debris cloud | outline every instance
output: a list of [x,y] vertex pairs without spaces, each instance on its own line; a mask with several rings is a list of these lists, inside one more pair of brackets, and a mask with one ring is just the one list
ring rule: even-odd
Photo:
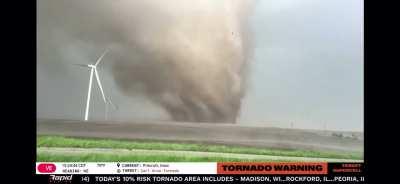
[[144,96],[160,106],[176,121],[214,122],[227,122],[234,123],[239,116],[241,101],[245,94],[248,69],[252,51],[251,32],[247,21],[251,13],[253,1],[249,0],[152,0],[141,1],[137,0],[89,0],[85,1],[71,0],[65,1],[39,0],[38,22],[48,26],[52,32],[62,32],[75,40],[87,42],[102,50],[109,46],[111,50],[107,59],[112,59],[112,74],[119,89],[127,96]]

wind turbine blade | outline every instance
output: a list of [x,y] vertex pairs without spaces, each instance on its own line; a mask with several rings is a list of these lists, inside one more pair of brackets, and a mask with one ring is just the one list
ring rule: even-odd
[[97,66],[105,55],[109,50],[110,49],[106,49],[103,53],[98,59],[95,64],[95,66]]
[[90,103],[91,93],[92,83],[94,68],[92,68],[91,71],[89,80],[89,84],[88,93],[86,106],[85,115],[85,121],[89,120],[88,119],[89,109]]
[[100,81],[99,75],[98,74],[97,69],[94,69],[98,85],[100,89],[102,96],[103,100],[105,103],[106,105],[107,103],[106,98],[103,90],[102,85]]
[[[105,119],[108,120],[108,106],[107,102],[102,86],[99,76],[99,75],[96,68],[94,68],[95,73],[98,85],[100,89],[104,103],[105,103]],[[111,103],[113,106],[115,105]]]
[[71,64],[73,65],[81,67],[88,68],[88,65],[82,64]]
[[108,101],[108,102],[111,104],[116,111],[118,108],[109,98]]

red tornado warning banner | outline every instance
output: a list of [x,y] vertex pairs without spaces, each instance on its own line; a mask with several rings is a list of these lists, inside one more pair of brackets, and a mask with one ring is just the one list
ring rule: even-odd
[[311,174],[309,175],[322,174],[328,174],[328,164],[321,162],[285,162],[273,163],[253,162],[255,163],[247,162],[222,162],[217,164],[217,174],[283,174],[287,175],[294,174],[300,174],[304,175]]
[[36,165],[36,173],[39,174],[282,174],[286,175],[297,174],[305,175],[324,174],[328,174],[328,163],[318,162],[205,162],[201,163],[195,162],[120,162],[107,162],[103,163],[97,162],[55,162],[51,163],[39,162]]

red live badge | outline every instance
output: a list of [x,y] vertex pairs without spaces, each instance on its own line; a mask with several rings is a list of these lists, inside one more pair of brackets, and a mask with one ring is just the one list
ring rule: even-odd
[[56,168],[56,165],[51,163],[41,163],[43,164],[39,164],[37,167],[38,171],[42,173],[50,173],[55,172]]

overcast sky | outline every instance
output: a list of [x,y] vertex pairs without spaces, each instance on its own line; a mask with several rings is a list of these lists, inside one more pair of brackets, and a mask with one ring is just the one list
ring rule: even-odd
[[[250,83],[242,108],[239,124],[312,129],[354,130],[362,131],[363,125],[363,1],[359,0],[259,0],[249,20],[254,34],[254,56],[251,62]],[[38,41],[41,45],[38,49],[37,85],[37,117],[82,119],[87,89],[88,70],[74,67],[66,64],[72,61],[94,60],[86,56],[68,53],[76,53],[76,47],[67,47],[62,58],[53,58],[45,53],[51,51],[52,46],[43,34],[43,30],[52,28],[41,27],[38,19]],[[117,90],[114,82],[107,69],[99,69],[107,93],[119,107],[118,111],[113,112],[110,116],[115,120],[142,119],[151,120],[166,119],[167,115],[158,107],[146,99],[126,97]],[[94,112],[90,115],[95,119],[103,118],[101,111],[95,109],[102,107],[100,95],[96,89],[93,93]],[[86,48],[86,53],[91,53],[95,57],[101,52],[87,46],[82,42],[82,48]],[[42,10],[39,3],[38,11]],[[107,63],[102,67],[107,68]]]
[[269,124],[273,126],[290,127],[292,122],[294,127],[309,128],[323,128],[343,130],[363,130],[363,12],[363,5],[361,0],[264,0],[258,2],[252,21],[256,39],[256,45],[254,61],[252,66],[250,90],[246,98],[241,118],[242,122],[257,122]]

